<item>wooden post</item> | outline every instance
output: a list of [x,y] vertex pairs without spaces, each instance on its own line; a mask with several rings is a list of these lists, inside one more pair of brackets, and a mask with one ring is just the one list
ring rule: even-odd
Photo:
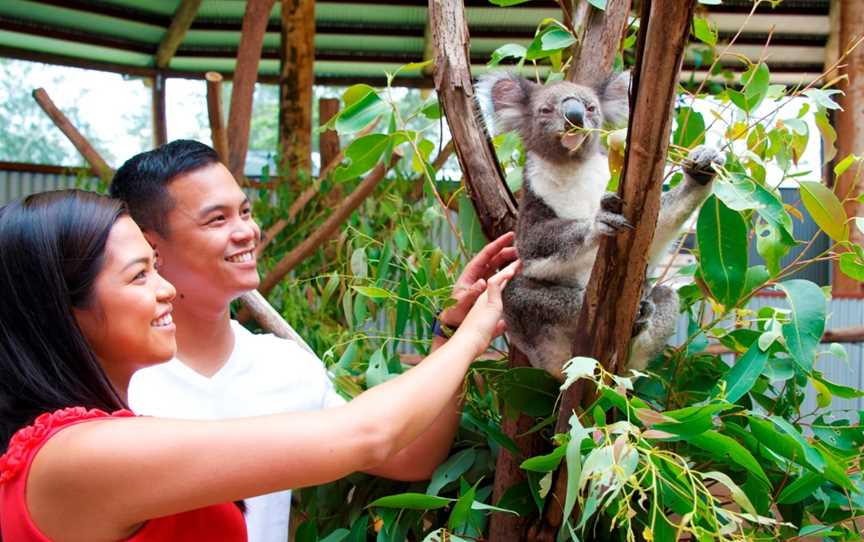
[[275,0],[249,0],[246,5],[234,74],[228,123],[229,143],[229,156],[228,167],[238,181],[244,178],[244,169],[248,147],[254,90],[257,79],[264,37]]
[[31,93],[37,103],[69,140],[92,168],[94,173],[104,181],[109,183],[113,175],[113,170],[64,114],[58,109],[44,89],[38,88]]
[[152,85],[153,141],[155,148],[167,143],[167,125],[166,106],[165,77],[162,72],[158,72],[152,79]]
[[[336,157],[340,155],[340,142],[338,134],[333,130],[325,130],[319,134],[319,149],[321,169],[327,167]],[[339,112],[340,100],[335,98],[321,98],[319,101],[319,125],[323,126],[335,116]]]
[[[635,227],[631,232],[605,239],[601,243],[586,293],[578,326],[583,331],[574,347],[574,354],[593,357],[614,374],[621,362],[631,336],[632,326],[641,297],[648,255],[658,217],[671,124],[671,117],[684,49],[688,41],[690,27],[696,0],[643,0],[642,5],[636,64],[633,74],[627,148],[619,190],[624,202],[624,214]],[[543,522],[536,531],[536,540],[553,541],[563,522],[563,509],[567,480],[566,465],[561,465],[553,477],[553,492],[546,500]],[[571,413],[589,400],[587,386],[574,385],[564,393],[555,432],[567,432]]]
[[224,117],[222,99],[222,76],[216,72],[207,72],[205,76],[207,87],[207,105],[209,122],[213,147],[216,151],[221,161],[225,164],[229,164],[229,147],[227,134],[224,123]]
[[179,47],[196,16],[202,0],[182,0],[174,14],[170,25],[160,44],[156,54],[156,67],[160,69],[168,68],[171,60]]
[[279,119],[279,147],[282,153],[282,167],[290,178],[308,180],[311,174],[312,90],[314,75],[314,57],[315,15],[313,0],[281,0],[281,14],[282,26],[280,56],[279,92],[280,96]]
[[[838,159],[844,159],[849,153],[864,154],[864,77],[864,46],[858,46],[848,54],[841,72],[849,78],[840,87],[846,93],[839,101],[844,110],[836,112]],[[864,206],[853,199],[864,191],[864,164],[857,162],[835,181],[834,191],[841,200],[847,197],[853,198],[844,205],[848,217],[864,216]],[[864,2],[847,0],[840,3],[839,30],[840,47],[844,52],[859,38],[864,30]],[[832,286],[834,296],[858,296],[864,293],[864,285],[840,272],[839,267],[834,265]],[[853,225],[850,229],[850,241],[860,245],[864,244],[864,235]]]

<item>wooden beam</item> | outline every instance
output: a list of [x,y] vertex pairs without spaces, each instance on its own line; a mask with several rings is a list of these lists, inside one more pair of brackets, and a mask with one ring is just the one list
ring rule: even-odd
[[[851,153],[859,155],[864,154],[864,71],[864,45],[859,44],[854,50],[848,51],[861,37],[864,26],[864,1],[844,1],[840,3],[839,34],[841,53],[848,52],[840,72],[848,77],[840,86],[845,95],[840,98],[839,102],[843,109],[836,112],[837,144],[837,158],[842,159]],[[840,199],[850,198],[844,206],[848,217],[864,216],[864,207],[854,199],[864,191],[864,163],[858,161],[834,182],[834,190]],[[864,284],[853,279],[840,272],[838,265],[833,265],[833,295],[840,296],[856,295],[864,293]],[[850,241],[860,245],[864,244],[864,235],[853,224],[850,228]]]
[[183,41],[196,16],[202,1],[203,0],[182,0],[180,4],[175,12],[170,25],[159,46],[156,55],[156,68],[163,69],[168,67],[178,48]]
[[153,141],[155,148],[167,143],[167,120],[166,107],[165,76],[161,73],[157,73],[152,79],[152,115]]
[[[850,327],[840,328],[832,330],[826,330],[823,335],[820,341],[822,343],[844,343],[849,344],[864,343],[864,326],[852,326]],[[708,346],[705,350],[706,353],[717,355],[732,354],[734,351],[721,344],[714,343]]]
[[213,147],[216,151],[224,165],[229,163],[229,149],[227,133],[225,126],[222,98],[222,76],[216,72],[207,72],[205,76],[207,87],[207,100],[208,116]]
[[[582,332],[574,346],[574,355],[593,357],[614,374],[623,363],[641,296],[648,256],[659,212],[674,101],[696,0],[642,0],[636,64],[634,68],[630,102],[631,106],[625,159],[619,190],[624,202],[624,216],[635,226],[631,232],[602,240],[585,295],[578,325]],[[567,487],[566,465],[561,465],[553,476],[552,494],[547,497],[543,520],[534,534],[537,541],[554,541],[564,521],[563,508]],[[567,432],[572,412],[585,406],[594,397],[582,381],[563,393],[555,432]],[[620,33],[609,37],[617,44]],[[607,12],[616,12],[609,2]]]
[[245,164],[248,147],[254,90],[257,79],[264,36],[268,22],[275,0],[249,0],[246,5],[233,82],[227,132],[231,134],[229,141],[229,169],[238,181],[243,178]]
[[44,89],[38,88],[31,94],[43,110],[70,141],[102,180],[109,183],[113,175],[113,170],[90,143],[78,130],[66,116],[63,112],[58,109]]
[[343,201],[324,222],[318,229],[306,238],[279,261],[262,280],[259,290],[265,297],[286,275],[336,233],[340,227],[374,190],[377,185],[383,180],[387,173],[402,158],[398,152],[394,151],[389,163],[379,163]]
[[279,145],[282,155],[281,168],[296,179],[309,180],[311,176],[312,100],[312,89],[314,78],[315,49],[314,45],[315,29],[315,17],[314,2],[310,0],[281,0],[281,17],[282,25],[280,55],[279,100]]

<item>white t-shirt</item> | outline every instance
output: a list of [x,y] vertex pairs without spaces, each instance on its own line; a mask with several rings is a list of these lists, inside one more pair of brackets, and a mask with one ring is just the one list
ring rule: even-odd
[[[284,412],[314,410],[344,404],[345,400],[337,394],[321,361],[294,342],[269,335],[252,333],[233,320],[231,324],[235,339],[234,350],[223,367],[210,378],[203,376],[176,359],[140,370],[133,375],[128,392],[129,406],[135,413],[162,417],[203,420],[221,419],[263,415]],[[291,491],[282,491],[245,500],[247,509],[246,516],[249,542],[286,542],[288,538],[288,525]]]

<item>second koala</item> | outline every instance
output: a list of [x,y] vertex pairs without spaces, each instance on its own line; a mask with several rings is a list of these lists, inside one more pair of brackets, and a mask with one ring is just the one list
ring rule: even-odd
[[[521,136],[526,153],[516,243],[524,270],[509,282],[503,293],[504,311],[510,341],[527,355],[532,364],[562,379],[562,365],[570,358],[585,289],[593,267],[599,240],[632,227],[621,214],[622,201],[616,194],[604,191],[610,178],[607,157],[600,144],[599,131],[607,124],[622,124],[628,116],[629,73],[619,74],[595,89],[565,81],[542,85],[508,72],[494,72],[480,79],[477,88],[478,102],[491,135],[514,130]],[[686,220],[711,192],[710,183],[714,177],[713,164],[722,163],[722,157],[712,148],[702,146],[692,150],[684,166],[685,178],[677,187],[663,194],[658,224],[649,256],[649,265],[662,255],[667,245],[675,239]],[[634,339],[627,367],[641,369],[660,352],[674,331],[678,313],[678,294],[670,287],[656,286],[644,295],[633,331]]]

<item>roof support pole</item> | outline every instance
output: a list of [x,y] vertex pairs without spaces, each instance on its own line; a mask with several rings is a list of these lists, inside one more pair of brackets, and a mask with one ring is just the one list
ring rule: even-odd
[[153,138],[154,147],[158,147],[168,142],[167,141],[166,91],[165,93],[166,78],[162,72],[158,72],[151,80],[152,86],[152,116]]
[[311,175],[312,91],[314,76],[313,66],[314,62],[315,13],[313,0],[281,0],[281,30],[279,93],[280,97],[279,116],[279,147],[282,154],[282,166],[289,179],[308,181]]
[[[841,68],[841,75],[845,74],[848,78],[841,87],[845,94],[840,101],[843,110],[836,113],[837,145],[838,149],[837,158],[841,159],[851,153],[858,155],[864,154],[864,71],[864,46],[858,46],[846,56],[845,67]],[[848,217],[864,216],[864,206],[854,199],[864,191],[864,163],[857,162],[835,181],[834,190],[840,199],[849,198],[845,206]],[[842,53],[860,38],[864,25],[864,2],[856,0],[844,0],[840,2],[839,33],[839,45]],[[864,294],[864,284],[844,275],[835,264],[833,272],[833,296],[855,296]],[[858,228],[850,227],[850,241],[864,245],[864,236]]]
[[275,0],[249,0],[246,5],[246,10],[244,15],[234,75],[228,123],[229,143],[229,169],[237,180],[242,182],[249,139],[254,90],[257,79],[264,37],[269,19]]
[[213,146],[223,164],[228,164],[229,160],[229,149],[227,133],[225,127],[222,99],[222,83],[223,79],[222,75],[217,72],[207,72],[205,76],[207,83],[207,101],[209,122]]

